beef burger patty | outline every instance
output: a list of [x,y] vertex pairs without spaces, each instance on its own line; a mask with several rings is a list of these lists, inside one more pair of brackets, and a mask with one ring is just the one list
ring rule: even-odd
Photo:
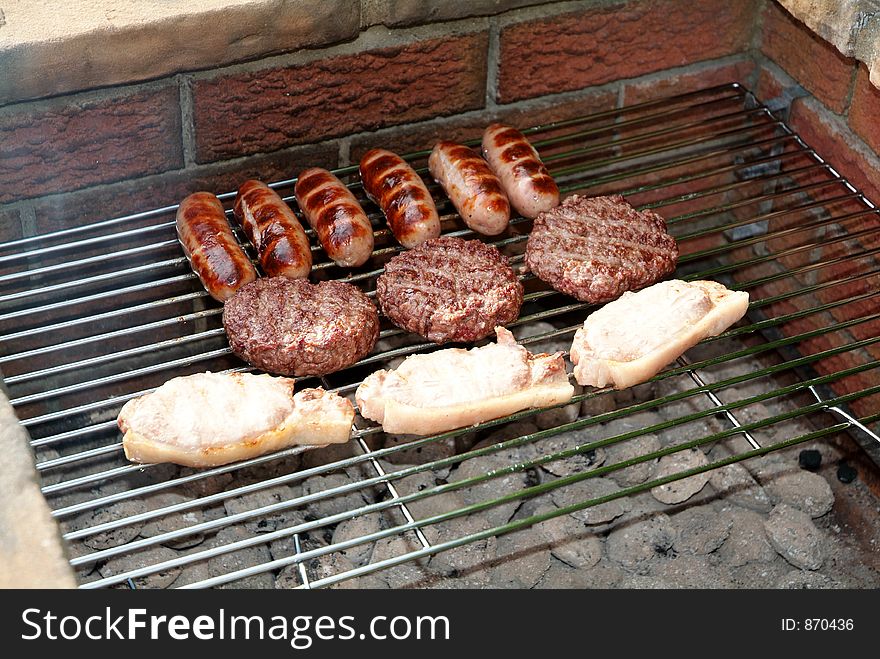
[[377,340],[379,331],[378,310],[366,295],[352,284],[330,281],[313,284],[304,279],[293,280],[282,277],[260,278],[243,287],[224,304],[223,321],[232,351],[250,364],[268,372],[283,375],[323,375],[349,366],[369,353]]
[[419,334],[436,343],[475,341],[494,333],[494,328],[517,319],[523,299],[523,287],[504,256],[494,247],[477,240],[464,240],[452,237],[440,237],[428,241],[391,259],[377,282],[377,299],[384,314],[401,328]]
[[675,239],[667,233],[665,219],[650,210],[637,211],[620,195],[588,198],[574,194],[554,208],[538,215],[528,240],[525,261],[534,274],[557,290],[589,303],[598,303],[615,299],[627,291],[640,289],[654,283],[675,270],[678,256],[678,249]]

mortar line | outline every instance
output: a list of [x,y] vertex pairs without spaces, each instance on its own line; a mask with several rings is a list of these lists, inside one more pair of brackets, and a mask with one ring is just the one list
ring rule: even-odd
[[37,235],[38,231],[38,228],[35,209],[32,203],[28,203],[22,206],[18,209],[23,238]]
[[349,136],[345,136],[339,140],[338,143],[337,162],[337,166],[341,168],[351,165],[351,139]]
[[194,108],[192,86],[192,80],[190,76],[184,74],[175,76],[179,92],[179,102],[181,118],[181,136],[184,161],[184,169],[188,169],[192,166],[197,164],[196,157],[196,144],[194,118]]
[[496,100],[498,96],[498,78],[500,63],[500,29],[496,20],[493,16],[489,20],[486,71],[485,109],[490,110],[496,108]]
[[312,48],[301,48],[296,51],[262,57],[244,62],[233,63],[204,70],[188,72],[193,80],[208,80],[237,75],[263,72],[272,69],[302,66],[318,61],[349,56],[355,56],[376,50],[405,47],[432,40],[447,39],[451,37],[480,34],[488,29],[488,20],[484,17],[473,17],[448,21],[396,28],[390,28],[381,24],[374,25],[360,31],[354,39],[322,47]]

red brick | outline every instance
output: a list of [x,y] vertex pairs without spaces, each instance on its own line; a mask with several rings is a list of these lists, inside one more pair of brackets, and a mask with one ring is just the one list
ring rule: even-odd
[[876,152],[880,152],[880,90],[871,83],[865,66],[861,65],[858,72],[849,113],[849,124],[858,135]]
[[765,102],[781,95],[786,87],[789,86],[789,82],[780,78],[780,76],[766,67],[762,66],[759,72],[757,86],[755,92],[759,101]]
[[814,34],[811,30],[785,12],[774,1],[766,5],[764,16],[762,51],[835,112],[843,112],[850,87],[855,60],[843,56],[835,47]]
[[22,229],[18,210],[7,210],[0,210],[0,243],[18,239],[22,237]]
[[[298,171],[310,166],[333,167],[337,165],[338,148],[335,144],[303,147],[281,153],[248,158],[245,162],[220,163],[191,170],[177,171],[140,180],[132,180],[95,190],[85,190],[42,198],[34,202],[38,233],[42,233],[175,204],[187,195],[198,190],[206,190],[219,194],[236,190],[243,181],[253,177],[268,182],[293,178]],[[140,224],[154,224],[156,219],[147,219]],[[281,194],[290,195],[292,190],[284,190]],[[125,227],[137,226],[132,222]]]
[[0,157],[0,202],[44,195],[161,172],[180,167],[183,163],[177,87],[165,87],[161,89],[118,94],[95,100],[67,97],[50,101],[11,107],[0,116],[0,141],[3,145],[3,153]]
[[582,88],[744,51],[748,47],[749,35],[757,3],[751,1],[731,2],[712,0],[697,3],[680,0],[660,0],[656,2],[634,2],[608,7],[599,7],[511,25],[501,31],[498,100],[505,103],[520,99]]
[[856,149],[851,146],[853,142],[852,135],[846,126],[838,119],[823,111],[814,100],[803,98],[796,100],[792,105],[790,123],[808,145],[812,147],[838,171],[864,192],[870,198],[876,201],[880,200],[880,162],[875,156]]
[[[861,323],[850,328],[850,333],[858,340],[872,339],[880,336],[880,320],[875,319]],[[875,301],[869,311],[872,315],[880,312],[880,302]],[[864,313],[859,315],[864,318],[868,313]]]
[[[478,116],[457,117],[442,121],[386,129],[379,133],[354,137],[351,141],[350,156],[352,162],[357,162],[366,151],[377,146],[382,146],[400,153],[431,149],[438,140],[447,139],[459,141],[480,138],[485,127],[493,121],[501,121],[523,129],[534,126],[581,117],[594,113],[614,109],[617,99],[616,92],[605,91],[592,93],[573,100],[527,107],[516,105],[481,112]],[[560,147],[550,147],[541,151],[548,153],[554,151],[572,149],[572,144],[564,144]],[[533,139],[539,140],[555,134],[551,129],[535,135]],[[572,132],[575,128],[569,127],[556,132]],[[610,125],[615,121],[612,115],[605,121]]]
[[730,64],[684,73],[680,73],[656,79],[630,83],[626,83],[623,88],[623,102],[628,105],[636,104],[662,97],[684,93],[731,82],[737,82],[745,84],[755,65],[752,61],[741,61]]
[[197,161],[207,162],[230,157],[277,150],[289,146],[386,126],[411,122],[484,107],[488,33],[481,33],[449,37],[320,60],[302,65],[234,74],[196,81],[193,87]]
[[857,278],[859,274],[876,269],[876,263],[863,259],[853,259],[834,264],[821,269],[820,282],[837,282],[815,292],[822,303],[834,302],[877,290],[880,286],[880,275],[875,275]]
[[[869,370],[847,376],[834,382],[832,386],[835,391],[838,395],[846,395],[852,393],[860,392],[880,384],[880,372]],[[876,394],[870,395],[872,396],[856,399],[853,403],[858,403],[872,399]],[[849,365],[854,366],[864,363],[861,359]],[[860,411],[859,407],[853,405],[858,413],[863,416],[866,412]],[[875,405],[869,413],[875,413],[879,410]]]
[[[850,403],[850,406],[859,418],[864,418],[870,416],[875,415],[880,407],[880,395],[875,394],[867,397],[858,399]],[[874,381],[874,385],[880,383],[880,381]],[[875,429],[877,427],[875,421]]]
[[870,316],[880,312],[880,297],[869,297],[864,299],[853,301],[843,305],[832,308],[831,313],[838,322],[844,322]]

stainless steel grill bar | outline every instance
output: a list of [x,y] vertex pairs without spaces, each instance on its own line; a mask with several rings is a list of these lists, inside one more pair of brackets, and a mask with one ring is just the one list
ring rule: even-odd
[[[747,355],[773,349],[798,342],[811,337],[820,335],[826,331],[848,328],[857,324],[874,320],[878,316],[870,316],[865,318],[858,318],[821,330],[816,330],[773,342],[764,346],[758,346],[758,349],[753,348],[731,353],[723,360],[708,360],[694,365],[695,368],[700,368]],[[111,470],[46,487],[43,492],[49,493],[75,487],[138,470],[142,466],[133,465]],[[854,344],[846,349],[853,349],[871,344],[875,341],[867,341]],[[237,466],[241,467],[262,462],[262,459],[257,459],[253,462],[248,461]],[[657,378],[678,374],[678,370],[674,369],[661,375]],[[668,398],[660,403],[669,402]]]
[[[747,117],[764,110],[758,108],[737,111],[713,117],[707,120],[695,121],[670,127],[624,139],[618,140],[616,145],[624,145],[653,139],[666,134],[677,132],[683,129],[709,125],[739,117]],[[576,149],[559,154],[547,155],[546,159],[549,163],[557,159],[579,155],[603,148],[602,144],[581,149]],[[138,253],[166,246],[173,245],[176,241],[170,240],[136,248]],[[13,254],[4,258],[13,260],[19,259],[42,254],[38,249],[24,254]],[[0,282],[5,281],[9,278],[14,279],[24,277],[26,273],[16,273],[12,275],[0,276]],[[130,231],[118,232],[114,237],[128,237],[139,234]],[[51,272],[63,268],[61,264],[57,266],[48,266],[45,272]],[[634,123],[645,123],[653,119],[651,117],[634,120]],[[554,144],[556,140],[548,140],[545,144],[537,142],[538,147]],[[82,265],[93,262],[87,259],[80,262],[75,262],[70,265]],[[90,245],[94,239],[83,241],[78,244],[84,246]],[[224,195],[217,195],[221,198],[231,198],[235,193],[228,193]],[[164,227],[174,226],[171,221],[162,225]],[[604,127],[595,132],[607,132],[608,128]],[[165,211],[176,210],[175,205],[174,207],[166,207]],[[20,240],[6,245],[22,244]],[[675,148],[681,144],[674,144],[667,148]],[[135,232],[144,232],[144,229],[136,229]],[[55,246],[48,249],[57,250],[59,246]],[[566,136],[566,140],[577,136]],[[621,125],[617,125],[612,129],[618,129]],[[659,115],[664,116],[669,113],[665,112]],[[712,101],[708,104],[713,104],[718,101]]]
[[[650,203],[639,205],[643,209],[654,209],[681,202],[694,200],[736,190],[758,182],[766,182],[778,180],[784,181],[805,173],[816,173],[829,170],[826,164],[812,164],[758,177],[748,178],[744,180],[718,186],[714,188],[681,194]],[[735,167],[722,168],[701,174],[685,177],[688,181],[697,180],[704,177],[716,175],[725,171],[733,173],[740,171],[753,169],[756,164],[772,162],[776,163],[788,156],[800,157],[804,154],[799,151],[791,151],[774,156],[753,160]],[[644,191],[646,186],[641,186],[636,190]],[[668,187],[669,183],[665,181],[661,187]],[[624,196],[634,192],[623,192]],[[677,179],[676,183],[686,182]],[[755,203],[756,198],[750,200]]]
[[[25,427],[59,419],[69,414],[80,413],[115,405],[129,399],[149,393],[155,389],[144,389],[123,396],[96,402],[85,406],[81,405],[76,407],[26,419],[21,422]],[[174,368],[184,364],[190,364],[216,357],[230,354],[229,348],[222,348],[210,352],[189,356],[175,362],[165,362],[136,371],[129,371],[106,378],[101,384],[126,379],[138,375],[166,370],[162,367]],[[351,367],[367,365],[391,356],[401,356],[432,347],[434,344],[425,343],[386,352],[381,357],[376,355],[364,358]],[[93,385],[88,381],[74,386],[53,391],[44,392],[12,401],[14,405],[22,404],[46,397],[50,397],[59,393],[67,393],[84,389]],[[551,311],[522,317],[507,326],[514,327],[529,321],[560,314],[580,307],[576,305],[568,305]],[[253,370],[250,366],[231,370],[239,371]],[[223,310],[211,310],[220,314]]]
[[[303,561],[299,561],[298,566],[298,570],[302,583],[302,587],[309,589],[311,588],[310,581]],[[294,540],[295,554],[297,556],[301,555],[302,551],[299,534],[295,534],[293,537]]]
[[100,321],[150,310],[169,305],[207,297],[207,292],[191,293],[163,299],[156,302],[141,304],[83,317],[24,330],[0,336],[0,340],[5,342],[30,337],[44,333],[54,332],[69,329],[79,325],[96,323]]
[[[698,137],[663,146],[630,153],[622,157],[608,158],[590,163],[594,166],[605,166],[660,154],[685,147],[702,145],[707,143],[707,139]],[[776,128],[775,124],[761,125],[754,125],[723,131],[717,131],[709,142],[718,141],[722,138],[741,136],[745,137],[750,132],[762,132],[769,128]],[[570,167],[553,170],[554,176],[563,178],[573,174],[582,173],[582,164]],[[731,146],[742,148],[748,143],[744,141]],[[585,151],[590,148],[585,148],[579,151]]]
[[[677,359],[677,363],[686,368],[691,379],[700,387],[706,387],[706,383],[696,370],[689,368],[690,363],[683,355]],[[718,396],[708,388],[705,392],[717,409],[724,408],[724,404]],[[729,410],[724,409],[723,414],[735,428],[740,428],[743,426],[736,417]],[[747,431],[743,431],[742,435],[749,443],[753,449],[758,449],[761,447],[758,441]]]
[[[108,354],[90,358],[28,373],[24,373],[18,376],[11,376],[6,379],[7,384],[15,384],[92,366],[98,365],[128,357],[160,350],[166,348],[217,336],[224,336],[224,331],[221,327],[195,334],[171,339]],[[51,392],[41,392],[47,396]],[[55,395],[61,390],[56,389]]]
[[[54,311],[67,307],[103,300],[109,297],[117,297],[124,294],[143,291],[168,285],[194,280],[196,277],[192,272],[179,276],[156,280],[143,284],[115,289],[114,291],[95,294],[72,299],[66,299],[50,304],[28,307],[0,315],[0,322],[32,315]],[[191,294],[195,297],[207,297],[207,293],[203,291],[196,291]],[[156,306],[161,306],[164,300],[156,301]]]
[[[527,135],[578,125],[585,123],[599,121],[606,118],[619,116],[621,110],[625,110],[624,115],[640,111],[650,107],[670,105],[692,97],[713,94],[730,89],[736,92],[722,97],[718,101],[730,101],[744,98],[747,92],[736,83],[732,83],[681,94],[663,99],[656,99],[637,104],[630,105],[613,110],[595,112],[585,117],[580,117],[538,125],[533,127],[524,128],[522,132]],[[478,138],[465,143],[472,146],[479,143]],[[421,156],[428,155],[429,151],[415,152]],[[687,108],[694,108],[693,104]]]
[[175,240],[167,240],[148,245],[116,251],[108,255],[104,254],[63,263],[46,266],[0,276],[0,284],[25,279],[32,279],[39,276],[52,273],[105,262],[117,258],[125,258],[168,247],[176,247],[179,243]]
[[[265,456],[252,462],[241,463],[232,468],[218,468],[161,484],[116,494],[57,510],[53,513],[57,518],[92,509],[118,501],[135,497],[215,475],[265,461]],[[689,396],[708,392],[728,386],[813,363],[822,359],[879,342],[880,338],[862,340],[850,346],[831,349],[755,373],[744,379],[733,379],[727,382],[720,382],[690,391]],[[345,462],[335,463],[325,469],[317,468],[296,473],[282,479],[264,481],[265,487],[294,481],[314,475],[325,473],[341,467],[354,465],[362,460],[351,459]],[[469,429],[415,441],[407,445],[373,453],[374,457],[379,457],[409,448],[413,448],[446,437],[451,437],[471,430]],[[152,518],[153,513],[145,513],[117,522],[113,522],[75,533],[69,537],[75,538],[91,535],[93,529],[103,530],[125,525],[127,520],[136,521]],[[250,486],[240,490],[235,490],[230,493],[196,500],[193,505],[204,504],[257,490],[262,488]],[[691,368],[680,368],[667,371],[657,376],[657,380],[687,372]],[[678,400],[682,397],[668,397],[661,400],[653,400],[649,406],[637,408],[644,409]],[[702,368],[727,361],[726,359],[713,359],[693,364],[697,368]],[[606,392],[596,394],[587,394],[576,396],[573,401],[578,402]],[[537,413],[537,411],[528,411],[516,415],[515,419],[522,419]],[[476,429],[486,428],[498,425],[497,421],[478,425]],[[374,429],[358,431],[357,436],[361,437]],[[600,420],[609,420],[620,417],[615,415],[610,417],[604,416]],[[775,343],[771,349],[780,347],[786,343]],[[755,354],[754,350],[735,355]],[[185,508],[173,507],[169,512],[177,511]]]
[[88,344],[88,343],[101,342],[139,332],[144,332],[175,324],[197,320],[221,314],[223,310],[215,308],[165,319],[145,324],[113,331],[103,334],[85,337],[6,356],[0,359],[0,363],[16,361]]
[[[137,274],[143,274],[154,271],[186,264],[186,257],[179,257],[173,259],[169,259],[84,278],[78,280],[63,282],[29,290],[21,291],[0,296],[0,303],[15,301],[65,290],[79,286],[105,282],[120,278]],[[196,279],[195,275],[191,275],[190,279]]]
[[[40,354],[48,349],[43,347],[39,352],[24,353],[16,355],[12,355],[6,358],[8,360],[19,359],[25,356],[31,356],[34,354]],[[71,345],[81,345],[89,340],[94,341],[102,340],[102,338],[108,338],[114,334],[109,335],[100,335],[97,337],[93,337],[90,339],[82,339]],[[784,230],[784,232],[800,231],[805,230],[815,225],[817,223],[812,223],[802,227],[798,227],[794,229]],[[696,234],[691,234],[681,237],[680,240],[684,240],[689,238],[693,235],[704,235],[708,232],[699,232]],[[219,310],[210,310],[206,312],[199,312],[204,316],[219,313]],[[152,329],[160,325],[157,324],[153,324],[146,326],[141,326],[148,329]],[[159,344],[155,344],[152,346],[146,346],[141,350],[148,350],[154,348]],[[66,344],[62,344],[58,349],[70,347],[71,343]],[[858,213],[848,216],[851,217],[858,217],[863,215],[865,213]],[[771,238],[778,234],[773,233],[763,237],[765,238]],[[169,321],[158,321],[161,323],[166,323]],[[724,229],[725,229],[731,225],[726,225]],[[843,219],[847,219],[845,218],[838,218],[838,220]],[[4,360],[0,359],[0,363]],[[751,239],[754,241],[757,239]],[[125,332],[124,330],[119,332]]]
[[[737,333],[749,332],[759,328],[764,328],[812,313],[826,310],[854,301],[869,297],[874,294],[870,293],[838,301],[819,306],[813,309],[784,316],[774,319],[770,319],[754,325],[742,328],[726,333],[721,336],[728,336]],[[75,458],[67,458],[64,463],[75,461]],[[801,293],[796,291],[790,294],[790,298]],[[867,322],[870,318],[865,319],[857,319],[857,322]],[[569,328],[567,331],[573,332],[575,328]],[[357,385],[355,384],[350,387],[352,389]],[[48,464],[55,465],[54,461]],[[117,442],[114,446],[120,446]],[[37,466],[42,468],[42,464]]]
[[14,405],[22,405],[96,387],[166,370],[192,365],[199,362],[226,355],[231,353],[230,349],[226,347],[166,362],[95,379],[86,382],[36,393],[9,400]]
[[[668,132],[696,126],[704,125],[707,122],[691,122],[686,124],[680,125],[670,128],[639,135],[630,139],[636,142],[654,138]],[[715,123],[739,116],[748,116],[757,112],[762,112],[761,108],[755,109],[745,110],[715,117],[708,120],[711,123]],[[583,150],[576,149],[560,154],[554,154],[546,157],[548,161],[559,158],[582,154]],[[224,195],[218,195],[222,198],[230,198],[235,193],[228,193]],[[618,140],[616,144],[624,144],[629,143],[629,140]],[[117,236],[127,236],[130,232],[122,232]],[[674,148],[681,145],[671,145],[666,148]],[[167,223],[161,226],[172,226],[174,223]],[[168,241],[169,244],[173,244],[174,241]],[[146,246],[138,249],[148,248],[150,246]],[[20,258],[20,256],[12,255],[16,258]],[[542,144],[538,142],[539,148]],[[595,147],[588,147],[589,150]],[[169,209],[177,207],[168,207]],[[642,122],[641,118],[638,122]],[[721,136],[723,133],[719,133]]]
[[176,226],[173,221],[118,232],[81,240],[68,242],[28,251],[19,252],[0,256],[0,264],[43,257],[59,252],[82,249],[110,241],[115,242],[123,239],[136,237],[148,233],[164,230]]
[[[409,523],[414,523],[414,518],[411,512],[405,503],[401,502],[401,497],[397,490],[378,461],[371,455],[371,451],[364,441],[362,437],[358,437],[356,441],[362,451],[369,456],[369,462],[379,478],[377,482],[382,482],[390,494],[392,502],[394,502]],[[429,548],[431,544],[420,529],[415,529],[415,534],[423,548]]]
[[[706,235],[726,230],[734,226],[739,226],[766,219],[783,215],[788,212],[792,212],[803,209],[812,208],[820,204],[813,203],[794,208],[789,211],[768,214],[754,219],[733,224],[729,224],[721,227],[685,235],[679,237],[680,240],[685,240],[694,237]],[[734,207],[738,207],[742,204],[731,206],[717,207],[706,211],[702,211],[700,215],[710,214],[722,210],[728,210]],[[688,219],[692,219],[693,214],[688,214],[671,218],[667,221],[672,224]],[[807,190],[814,186],[802,186],[785,191],[786,194]],[[852,195],[847,195],[820,203],[830,203],[850,199]],[[508,244],[525,239],[524,237],[516,237],[508,240]],[[51,326],[48,328],[35,331],[45,331],[56,328],[56,326]],[[8,358],[21,358],[21,355],[13,355]],[[745,203],[755,203],[759,200],[749,200]],[[716,190],[710,190],[707,194],[712,194]],[[107,313],[98,317],[108,317]],[[110,313],[118,314],[122,312],[120,311]],[[61,328],[66,325],[60,324]],[[30,333],[25,333],[24,336],[26,336]],[[172,301],[177,298],[171,298]],[[11,338],[8,336],[2,338]],[[826,185],[826,182],[821,185]],[[762,201],[766,198],[761,198]],[[499,244],[503,241],[498,241]],[[377,274],[381,271],[376,271]],[[74,321],[77,322],[84,322],[82,321]],[[834,183],[832,181],[827,183]],[[68,347],[66,344],[64,347]]]
[[880,435],[872,430],[841,407],[830,403],[827,399],[820,395],[815,386],[810,386],[809,390],[818,401],[827,404],[827,410],[842,418],[842,420],[850,424],[859,430],[864,434],[880,444]]

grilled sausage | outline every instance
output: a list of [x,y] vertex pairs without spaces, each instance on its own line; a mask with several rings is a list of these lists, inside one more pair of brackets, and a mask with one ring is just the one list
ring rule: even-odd
[[483,153],[491,168],[499,178],[514,208],[525,218],[535,218],[540,212],[548,210],[559,204],[559,189],[535,149],[521,132],[512,127],[500,124],[492,124],[484,132],[482,142]]
[[265,184],[256,180],[249,180],[240,186],[233,209],[235,215],[249,239],[257,251],[260,264],[268,276],[282,276],[292,279],[308,277],[312,263],[311,251],[308,239],[302,226],[291,209],[286,205],[279,195]]
[[495,235],[504,231],[508,225],[510,217],[510,204],[499,180],[480,156],[468,147],[449,141],[442,141],[435,145],[428,162],[431,174],[441,185],[466,224],[474,231],[487,235]]
[[381,149],[372,149],[363,156],[360,162],[359,172],[367,196],[380,207],[385,215],[389,227],[398,242],[405,247],[412,248],[429,239],[440,236],[440,222],[434,202],[422,179],[401,157],[387,150]]
[[354,196],[342,182],[329,171],[319,168],[310,168],[300,173],[295,188],[295,195],[302,211],[317,235],[328,256],[339,265],[345,267],[359,266],[366,262],[373,250],[373,239],[372,226],[364,211]]
[[192,268],[209,294],[218,301],[225,302],[242,286],[255,280],[257,276],[255,268],[236,240],[226,217],[221,203],[216,196],[208,192],[195,192],[182,201],[176,214],[176,224],[179,240]]

